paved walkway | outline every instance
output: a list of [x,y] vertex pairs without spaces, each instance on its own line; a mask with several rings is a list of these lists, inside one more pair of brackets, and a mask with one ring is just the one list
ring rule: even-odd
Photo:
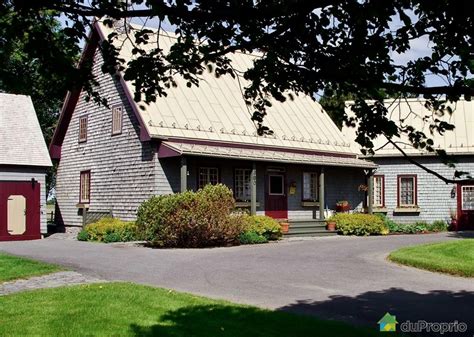
[[457,239],[454,233],[424,235],[375,237],[333,237],[302,241],[294,241],[263,245],[207,249],[157,249],[50,239],[27,242],[0,242],[1,251],[64,265],[83,274],[99,279],[130,281],[175,289],[238,302],[273,308],[302,312],[323,317],[373,325],[387,311],[397,316],[398,322],[407,320],[448,321],[466,321],[474,329],[474,316],[472,312],[474,300],[474,280],[438,274],[392,264],[385,259],[389,252],[402,246]]
[[73,271],[62,271],[40,276],[0,283],[0,296],[28,290],[32,290],[44,288],[51,288],[74,285],[102,282],[102,280],[92,277],[83,275]]

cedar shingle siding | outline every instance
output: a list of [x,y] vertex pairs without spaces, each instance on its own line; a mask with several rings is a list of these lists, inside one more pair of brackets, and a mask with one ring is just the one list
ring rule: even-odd
[[[110,106],[123,105],[122,134],[111,136],[112,118],[110,109],[84,100],[86,94],[82,93],[74,112],[63,143],[57,178],[56,194],[63,222],[67,225],[82,225],[82,218],[78,212],[76,205],[79,201],[80,171],[91,170],[90,211],[112,211],[114,215],[126,220],[131,220],[135,218],[137,208],[141,202],[154,194],[172,192],[170,183],[179,183],[179,171],[177,178],[173,179],[173,173],[166,172],[171,179],[165,175],[166,169],[162,168],[150,143],[140,141],[138,122],[128,102],[121,86],[109,75],[102,74],[100,67],[102,63],[102,56],[97,52],[94,59],[94,72],[100,84],[101,93],[107,98]],[[88,133],[87,142],[78,144],[79,134],[79,118],[87,114],[88,118]]]
[[[377,174],[381,174],[385,176],[385,206],[388,212],[387,215],[398,222],[405,223],[410,223],[418,221],[424,221],[431,222],[437,220],[450,220],[450,209],[456,210],[456,197],[451,199],[451,192],[454,186],[453,184],[446,184],[434,176],[411,164],[403,158],[374,158],[374,162],[380,165]],[[397,175],[417,175],[417,205],[420,209],[420,214],[394,214],[393,211],[397,206]],[[416,158],[417,161],[448,178],[453,178],[454,170],[439,162],[438,158]],[[474,156],[460,156],[456,169],[469,172],[474,172]]]

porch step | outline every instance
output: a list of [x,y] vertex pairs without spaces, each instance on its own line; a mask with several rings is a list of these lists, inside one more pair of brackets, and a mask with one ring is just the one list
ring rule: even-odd
[[318,222],[306,221],[290,222],[292,221],[289,222],[290,228],[305,228],[309,227],[314,228],[326,228],[326,222],[316,221]]
[[333,231],[326,231],[326,223],[324,220],[314,219],[304,219],[302,220],[289,220],[289,232],[285,233],[285,237],[303,237],[312,236],[328,236],[337,235],[337,232]]
[[296,237],[317,237],[336,236],[337,234],[338,233],[334,231],[330,231],[324,230],[326,231],[317,232],[313,231],[297,233],[291,232],[285,233],[284,236],[285,238]]

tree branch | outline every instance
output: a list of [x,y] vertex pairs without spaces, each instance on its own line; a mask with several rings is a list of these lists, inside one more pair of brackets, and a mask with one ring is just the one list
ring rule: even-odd
[[293,0],[293,4],[290,6],[273,5],[259,8],[263,6],[243,7],[241,11],[228,7],[213,7],[212,12],[203,10],[198,7],[190,9],[184,6],[178,6],[166,5],[165,2],[156,2],[148,9],[121,9],[108,7],[106,8],[94,7],[68,2],[53,0],[36,0],[33,2],[22,0],[17,0],[15,4],[18,7],[56,10],[66,13],[92,17],[110,16],[116,18],[147,17],[153,17],[159,15],[164,15],[186,19],[224,20],[238,20],[272,19],[289,16],[295,14],[300,15],[310,13],[316,9],[326,7],[332,5],[336,5],[340,1],[328,0]]
[[386,82],[381,84],[381,88],[382,87],[386,89],[390,89],[397,90],[403,92],[408,92],[417,94],[440,95],[438,94],[454,95],[465,95],[474,96],[474,88],[466,86],[446,86],[424,87],[416,87],[402,84],[394,83],[388,83]]
[[434,171],[428,168],[422,164],[418,162],[411,157],[395,142],[389,138],[385,136],[389,143],[393,145],[409,162],[420,168],[428,173],[433,175],[435,176],[447,184],[455,184],[461,182],[468,181],[472,181],[468,179],[458,179],[460,180],[453,179],[449,179]]

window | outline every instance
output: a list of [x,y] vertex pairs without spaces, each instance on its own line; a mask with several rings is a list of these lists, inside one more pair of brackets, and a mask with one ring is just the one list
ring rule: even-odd
[[79,202],[82,203],[89,203],[90,201],[90,171],[84,171],[80,173],[80,198]]
[[251,179],[251,169],[247,169],[237,168],[235,169],[234,182],[234,198],[239,201],[247,201],[251,199],[251,187],[250,183]]
[[116,107],[112,107],[112,135],[122,134],[122,125],[123,107],[121,106],[114,106]]
[[474,185],[465,185],[467,186],[462,186],[462,210],[474,210]]
[[201,188],[208,184],[210,184],[214,185],[218,183],[219,178],[218,169],[214,167],[200,167],[199,170],[198,183],[198,187]]
[[86,142],[87,140],[87,135],[88,117],[86,116],[84,116],[79,118],[79,142]]
[[384,192],[385,194],[384,187],[385,189],[384,182],[384,176],[382,175],[375,175],[373,179],[373,198],[374,198],[373,202],[373,206],[376,207],[384,207],[385,203],[384,196],[385,198]]
[[275,174],[270,174],[269,177],[269,195],[284,195],[284,177],[283,175]]
[[407,175],[403,176],[398,176],[398,201],[399,207],[405,207],[416,206],[417,202],[417,190],[416,192],[417,187],[416,176],[412,175]]
[[308,201],[317,201],[318,199],[318,174],[314,172],[304,172],[303,175],[303,200]]

